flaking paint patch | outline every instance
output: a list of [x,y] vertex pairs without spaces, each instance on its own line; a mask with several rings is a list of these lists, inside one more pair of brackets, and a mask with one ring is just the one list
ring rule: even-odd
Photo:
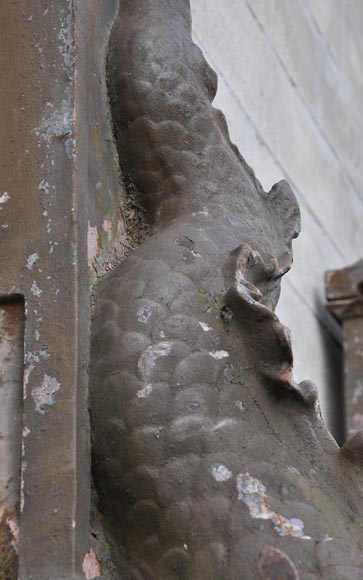
[[138,367],[142,375],[145,379],[149,375],[152,369],[155,365],[158,358],[165,357],[169,355],[171,351],[172,347],[172,342],[168,341],[163,341],[153,345],[149,346],[142,354],[138,362]]
[[33,364],[30,364],[26,369],[25,367],[23,378],[23,399],[26,400],[27,396],[27,384],[28,386],[30,376],[35,367]]
[[232,477],[233,473],[224,465],[222,464],[214,464],[210,469],[210,471],[214,479],[218,482],[223,482],[228,480]]
[[266,494],[266,489],[263,483],[252,477],[248,472],[238,474],[236,478],[236,483],[238,494],[238,499],[243,501],[249,509],[250,514],[253,518],[273,521],[275,529],[280,536],[285,536],[289,535],[293,537],[306,540],[311,540],[310,536],[304,535],[304,523],[299,518],[293,518],[289,519],[271,510]]
[[199,324],[203,330],[203,331],[207,332],[211,330],[211,326],[210,328],[209,324],[205,323],[206,322],[199,321]]
[[88,220],[87,242],[88,264],[90,268],[94,268],[94,262],[98,254],[98,235],[97,226],[92,226]]
[[30,270],[32,269],[34,264],[39,260],[39,255],[36,253],[34,253],[30,255],[27,260],[27,264],[26,267]]
[[60,384],[56,378],[52,376],[45,374],[41,386],[32,388],[32,396],[34,400],[36,409],[39,413],[44,414],[45,412],[45,405],[51,406],[56,402],[55,397],[55,393],[60,389]]
[[137,312],[137,318],[139,322],[141,322],[146,323],[150,317],[152,313],[152,310],[150,306],[151,305],[145,304],[141,306],[140,307]]
[[101,576],[101,565],[97,558],[97,557],[92,547],[89,551],[85,554],[82,565],[82,569],[86,580],[93,580]]
[[245,411],[246,409],[245,405],[244,405],[243,401],[239,400],[235,400],[237,401],[234,401],[234,405],[241,411]]
[[[48,148],[54,139],[64,142],[67,155],[71,160],[73,158],[74,140],[72,137],[73,131],[74,109],[74,50],[73,9],[73,0],[67,0],[68,8],[68,13],[61,23],[58,37],[61,42],[59,46],[59,51],[63,58],[63,69],[67,74],[69,78],[69,84],[64,92],[65,98],[63,98],[60,106],[54,109],[51,116],[44,118],[40,127],[35,128],[35,135],[42,138]],[[53,104],[47,101],[47,107],[53,108]]]
[[31,432],[31,429],[26,426],[24,426],[22,433],[23,437],[26,438],[28,437]]
[[73,78],[74,70],[74,52],[73,48],[74,44],[73,21],[73,0],[67,0],[68,6],[68,13],[64,21],[61,23],[61,27],[57,38],[61,41],[61,45],[59,47],[59,53],[63,56],[64,64],[63,69],[69,74],[70,78]]
[[39,184],[38,189],[38,190],[42,191],[46,194],[48,195],[50,192],[50,186],[48,182],[44,179],[43,178]]
[[37,281],[33,281],[31,288],[31,291],[33,295],[39,298],[42,294],[42,291],[38,286],[36,282]]
[[35,135],[42,138],[48,148],[53,140],[56,139],[64,141],[67,155],[71,160],[73,156],[73,145],[74,145],[72,136],[73,126],[74,100],[72,87],[66,89],[66,98],[62,100],[61,105],[59,109],[55,109],[51,116],[44,119],[40,127],[35,129]]
[[20,512],[23,512],[24,507],[25,503],[25,496],[24,492],[25,486],[25,474],[27,467],[27,463],[24,459],[25,454],[25,450],[23,446],[22,454],[23,460],[22,458],[21,467],[21,474],[20,495]]
[[163,341],[153,345],[149,346],[141,355],[138,362],[138,369],[140,370],[144,383],[143,388],[136,392],[136,396],[139,398],[146,398],[152,393],[152,385],[148,382],[148,378],[159,357],[165,357],[169,355],[171,351],[173,342],[167,341]]
[[4,204],[8,202],[10,198],[10,194],[9,196],[8,192],[4,192],[0,197],[0,204]]
[[144,388],[138,391],[137,392],[137,398],[147,398],[151,393],[153,389],[152,385],[151,384],[147,384]]
[[227,351],[223,350],[219,350],[210,352],[209,351],[209,355],[215,359],[218,360],[228,357],[229,357],[229,353]]

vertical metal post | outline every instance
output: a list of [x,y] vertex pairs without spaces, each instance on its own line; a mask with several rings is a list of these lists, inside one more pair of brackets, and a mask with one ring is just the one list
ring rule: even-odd
[[[20,0],[2,3],[0,24],[1,130],[0,173],[0,295],[10,297],[15,293],[25,297],[25,336],[24,363],[19,357],[21,340],[16,348],[16,362],[5,361],[5,374],[9,364],[24,365],[24,386],[22,400],[13,392],[11,407],[14,448],[3,450],[8,462],[14,462],[12,469],[17,471],[18,453],[16,449],[18,433],[22,433],[22,447],[19,561],[19,580],[69,579],[82,577],[82,561],[89,548],[88,520],[89,504],[89,472],[88,425],[86,400],[89,311],[89,292],[86,261],[80,258],[86,253],[87,231],[84,196],[86,188],[80,183],[75,100],[75,18],[72,0]],[[4,332],[3,355],[11,339],[11,329]],[[8,320],[13,306],[4,304],[3,320]],[[5,429],[9,419],[2,414],[0,420]],[[11,388],[16,389],[17,378]]]
[[344,269],[326,272],[326,281],[327,308],[342,325],[343,333],[344,357],[344,411],[346,430],[346,439],[363,429],[363,293],[363,260],[362,260]]
[[[15,377],[11,387],[12,429],[12,449],[5,441],[0,449],[8,472],[19,472],[18,435],[22,437],[21,477],[22,499],[20,509],[19,580],[65,580],[92,578],[98,575],[99,565],[90,547],[89,519],[90,497],[90,464],[87,391],[90,314],[90,282],[113,266],[123,252],[122,241],[125,233],[121,211],[118,165],[109,119],[104,66],[109,33],[118,0],[17,0],[2,3],[0,25],[0,105],[1,121],[0,144],[0,298],[5,296],[0,316],[0,354],[6,374],[11,333],[4,329],[14,294],[23,297],[20,302],[25,310],[24,342],[20,335],[14,354],[24,379],[21,391]],[[10,430],[7,412],[0,410],[0,431]],[[14,501],[19,503],[19,476],[14,483]],[[18,575],[13,567],[11,580]],[[24,357],[19,353],[24,343]]]

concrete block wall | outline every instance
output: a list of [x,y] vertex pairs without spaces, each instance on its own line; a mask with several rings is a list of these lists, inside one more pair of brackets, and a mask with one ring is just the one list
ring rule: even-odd
[[283,322],[292,329],[295,358],[295,375],[297,380],[310,378],[318,385],[323,414],[330,428],[339,440],[342,377],[341,372],[341,340],[338,328],[325,312],[324,271],[348,265],[363,256],[363,175],[362,164],[363,142],[363,38],[361,32],[363,21],[363,3],[359,0],[204,0],[191,0],[194,38],[219,76],[219,88],[215,103],[226,115],[232,138],[267,191],[278,180],[285,177],[296,191],[302,214],[302,233],[294,244],[295,263],[292,272],[284,278],[278,313]]

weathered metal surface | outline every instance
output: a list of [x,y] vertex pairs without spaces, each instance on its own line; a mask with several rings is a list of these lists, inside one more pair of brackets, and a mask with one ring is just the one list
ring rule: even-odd
[[343,326],[344,372],[344,416],[346,431],[346,438],[351,437],[363,429],[363,260],[343,269],[327,272],[326,279],[327,308]]
[[191,39],[189,2],[166,0],[122,0],[111,37],[108,67],[108,86],[120,161],[127,187],[150,237],[98,285],[93,329],[91,405],[93,444],[93,470],[99,501],[120,578],[135,580],[252,580],[281,572],[282,577],[309,580],[360,580],[362,576],[363,513],[362,472],[351,449],[342,453],[321,422],[314,385],[306,381],[296,384],[293,378],[293,360],[289,333],[273,312],[279,295],[281,276],[291,267],[291,241],[299,231],[299,211],[291,188],[283,181],[266,193],[230,140],[223,115],[210,106],[216,90],[216,77]]
[[87,270],[79,264],[79,254],[86,243],[86,228],[82,229],[80,186],[77,173],[78,161],[75,120],[75,90],[74,15],[71,1],[21,0],[2,4],[0,25],[1,79],[0,94],[2,125],[1,144],[0,225],[2,236],[0,247],[1,278],[0,294],[10,296],[14,293],[24,296],[26,312],[24,366],[24,397],[20,408],[23,450],[21,475],[22,497],[20,524],[19,575],[20,580],[76,577],[83,557],[88,549],[87,519],[88,515],[87,419],[84,408],[86,380],[84,362],[87,352]]
[[90,576],[93,564],[90,559],[89,514],[89,470],[87,377],[90,313],[89,281],[113,266],[124,250],[121,244],[124,233],[122,216],[119,211],[121,194],[105,91],[104,61],[109,32],[117,4],[116,0],[100,3],[95,0],[21,0],[2,4],[0,26],[1,175],[0,180],[0,296],[22,295],[26,311],[24,366],[24,400],[16,402],[17,428],[23,433],[21,480],[23,496],[19,553],[19,579],[24,580],[66,579]]
[[123,217],[119,211],[121,192],[105,87],[104,62],[109,33],[118,0],[110,0],[100,3],[95,0],[19,0],[1,6],[0,37],[1,110],[0,243],[0,296],[19,294],[24,297],[26,312],[24,366],[24,401],[17,403],[18,427],[23,432],[21,539],[19,548],[20,580],[91,578],[97,568],[97,559],[93,560],[89,530],[89,468],[87,382],[90,312],[89,282],[112,267],[125,252],[122,243],[124,236]]

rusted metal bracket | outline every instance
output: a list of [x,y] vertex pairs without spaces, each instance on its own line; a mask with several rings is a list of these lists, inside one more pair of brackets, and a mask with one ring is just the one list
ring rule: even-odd
[[363,259],[350,266],[339,270],[330,271],[326,272],[326,286],[327,308],[342,326],[343,332],[344,362],[344,413],[346,438],[350,438],[363,428]]

